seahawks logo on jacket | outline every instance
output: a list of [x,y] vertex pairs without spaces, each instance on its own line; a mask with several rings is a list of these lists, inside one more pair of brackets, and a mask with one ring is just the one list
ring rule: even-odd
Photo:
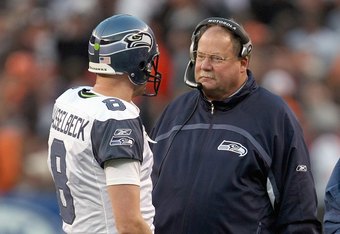
[[239,143],[236,142],[223,140],[221,144],[219,145],[217,149],[220,150],[225,151],[229,151],[234,153],[239,154],[239,157],[242,157],[246,155],[248,151],[244,146]]
[[143,32],[139,32],[137,33],[133,33],[127,34],[123,40],[127,43],[127,48],[146,47],[148,48],[148,51],[150,51],[152,47],[153,43],[152,37],[149,33]]

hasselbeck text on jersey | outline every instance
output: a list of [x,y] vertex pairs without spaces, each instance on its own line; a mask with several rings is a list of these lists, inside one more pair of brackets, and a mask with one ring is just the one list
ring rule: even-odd
[[59,108],[55,108],[53,111],[52,120],[52,128],[58,131],[75,138],[80,139],[84,142],[84,130],[87,125],[88,125],[89,121],[84,122],[86,120],[76,115],[68,113],[68,112]]

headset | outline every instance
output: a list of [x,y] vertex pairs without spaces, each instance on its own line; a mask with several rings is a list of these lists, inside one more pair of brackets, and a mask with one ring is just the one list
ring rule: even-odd
[[185,84],[192,88],[196,88],[200,89],[202,88],[202,84],[196,82],[195,79],[194,74],[195,60],[194,53],[197,49],[199,39],[201,35],[201,29],[206,26],[211,25],[218,25],[223,27],[227,29],[231,32],[238,38],[240,42],[242,47],[238,56],[241,58],[244,58],[249,56],[252,50],[252,44],[251,40],[246,32],[243,27],[232,19],[228,19],[219,17],[210,17],[200,22],[196,27],[193,33],[191,38],[190,53],[190,60],[186,68],[184,76],[184,80]]

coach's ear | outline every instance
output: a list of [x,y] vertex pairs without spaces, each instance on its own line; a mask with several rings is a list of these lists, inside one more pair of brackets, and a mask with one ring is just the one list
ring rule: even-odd
[[240,58],[240,67],[241,73],[246,72],[249,66],[249,56],[245,56],[247,57]]

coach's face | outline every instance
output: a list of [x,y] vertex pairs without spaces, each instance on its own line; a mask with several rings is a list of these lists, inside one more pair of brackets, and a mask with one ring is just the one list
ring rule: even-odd
[[205,31],[198,42],[197,51],[193,54],[196,56],[195,71],[195,80],[202,84],[204,93],[209,100],[223,100],[238,90],[246,80],[247,78],[246,70],[248,65],[248,58],[239,58],[236,51],[234,51],[230,33],[220,26],[212,26]]

